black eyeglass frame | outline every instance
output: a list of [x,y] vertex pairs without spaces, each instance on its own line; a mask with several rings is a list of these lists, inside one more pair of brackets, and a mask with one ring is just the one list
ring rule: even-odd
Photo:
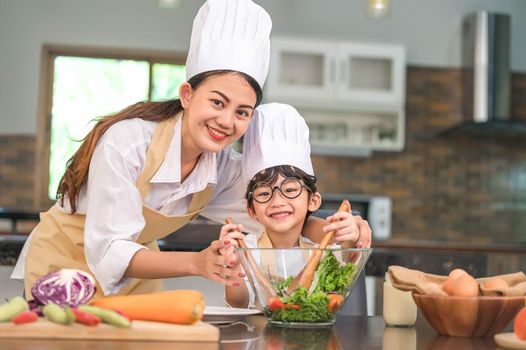
[[[267,182],[261,181],[255,184],[252,191],[249,192],[249,199],[254,201],[260,204],[268,203],[274,196],[275,190],[279,190],[283,197],[290,199],[294,199],[299,197],[302,193],[304,187],[309,193],[313,192],[299,179],[294,177],[287,177],[281,182],[279,186],[272,186]],[[284,193],[281,188],[283,184],[289,180],[294,180],[300,184],[300,190],[297,195],[291,197]],[[255,198],[253,194],[255,189],[256,189],[262,184],[268,186],[271,190],[271,194],[268,200],[264,201],[260,201]]]

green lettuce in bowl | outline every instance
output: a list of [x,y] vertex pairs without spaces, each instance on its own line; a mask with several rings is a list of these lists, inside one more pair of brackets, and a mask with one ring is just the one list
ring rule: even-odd
[[351,249],[335,248],[321,250],[322,257],[315,271],[313,280],[308,289],[304,287],[289,288],[295,279],[302,272],[312,255],[321,252],[314,248],[296,248],[286,249],[252,248],[243,249],[239,248],[238,253],[242,266],[250,282],[250,286],[257,299],[257,306],[263,310],[270,323],[278,326],[307,328],[329,326],[334,324],[337,312],[349,297],[357,277],[364,267],[371,253],[372,249]]

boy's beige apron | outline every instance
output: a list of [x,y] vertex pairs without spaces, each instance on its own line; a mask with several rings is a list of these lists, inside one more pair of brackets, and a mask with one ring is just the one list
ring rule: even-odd
[[[276,251],[268,250],[264,249],[259,251],[260,255],[260,261],[261,266],[265,266],[265,272],[274,275],[279,275],[277,263],[276,258]],[[263,232],[258,240],[257,247],[260,248],[273,248],[272,243],[267,233]],[[311,244],[304,242],[300,236],[299,241],[299,247],[304,249],[307,248],[316,248],[316,244]],[[310,256],[310,251],[305,251],[303,255],[304,257],[304,261],[307,262]]]
[[[74,268],[90,272],[86,262],[84,251],[84,237],[85,215],[79,214],[67,214],[54,206],[45,213],[41,213],[41,221],[34,230],[25,261],[24,276],[26,297],[31,299],[31,286],[36,279],[50,272],[65,268]],[[145,226],[136,242],[143,245],[151,250],[159,250],[156,241],[175,231],[197,216],[211,198],[214,187],[209,185],[203,191],[193,194],[191,202],[186,214],[177,216],[168,216],[143,205],[143,214],[145,221]],[[179,115],[158,124],[155,130],[147,152],[145,168],[136,181],[136,185],[144,200],[150,189],[149,181],[161,166],[172,140],[175,124]],[[160,290],[162,286],[161,281],[156,279],[143,280],[139,279],[132,279],[130,284],[121,290],[118,294],[135,294],[152,292]],[[97,283],[97,297],[103,296],[102,287]]]

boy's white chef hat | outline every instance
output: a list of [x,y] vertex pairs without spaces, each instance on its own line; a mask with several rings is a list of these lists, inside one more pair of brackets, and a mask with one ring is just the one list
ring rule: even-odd
[[309,129],[304,119],[295,108],[286,104],[270,103],[257,106],[249,126],[244,136],[243,145],[242,168],[243,182],[247,185],[254,176],[263,169],[280,165],[292,165],[302,170],[306,173],[314,176],[314,173],[310,156]]
[[231,70],[243,72],[253,78],[263,87],[269,68],[270,42],[269,38],[272,25],[271,18],[263,8],[250,0],[207,0],[205,4],[201,7],[193,22],[189,51],[186,63],[186,80],[200,73],[213,70]]

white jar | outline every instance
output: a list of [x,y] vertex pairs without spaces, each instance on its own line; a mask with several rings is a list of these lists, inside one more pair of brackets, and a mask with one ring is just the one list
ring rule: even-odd
[[405,327],[412,326],[415,324],[417,316],[417,307],[412,297],[411,292],[406,291],[402,291],[393,287],[387,277],[383,287],[383,314],[385,322],[388,326],[400,326]]

